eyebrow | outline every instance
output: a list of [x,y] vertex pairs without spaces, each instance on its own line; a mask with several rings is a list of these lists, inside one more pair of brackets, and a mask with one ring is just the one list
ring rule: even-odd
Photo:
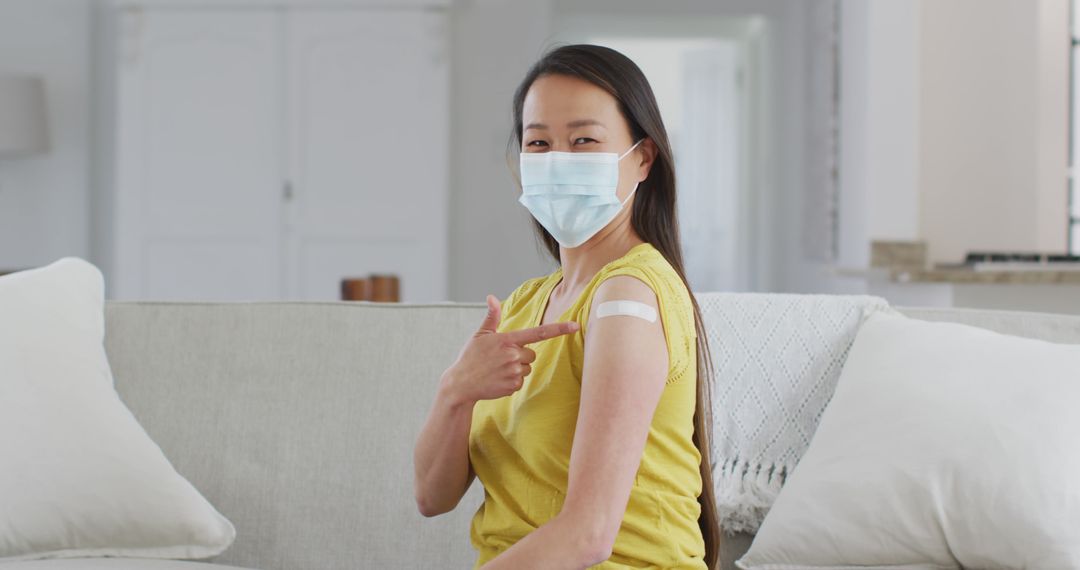
[[[597,126],[606,127],[603,123],[594,119],[577,119],[566,124],[567,128],[576,128],[584,126]],[[544,130],[549,129],[547,125],[540,123],[531,123],[526,126],[524,130],[537,129]]]

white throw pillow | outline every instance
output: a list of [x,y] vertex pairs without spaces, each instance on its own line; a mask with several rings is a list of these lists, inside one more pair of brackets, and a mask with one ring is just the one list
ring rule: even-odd
[[863,324],[849,354],[836,389],[808,449],[777,498],[746,555],[736,563],[742,569],[855,568],[1080,568],[1080,345],[1065,345],[1005,335],[956,323],[933,323],[876,312]]
[[0,277],[0,561],[89,556],[119,556],[197,559],[212,557],[224,551],[236,537],[232,524],[212,507],[189,482],[179,475],[116,395],[104,348],[103,279],[96,267],[81,259],[67,257],[45,267]]

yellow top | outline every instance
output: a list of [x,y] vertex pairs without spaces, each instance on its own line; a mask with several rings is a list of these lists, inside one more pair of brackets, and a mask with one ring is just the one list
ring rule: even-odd
[[[471,541],[479,553],[477,567],[487,562],[559,513],[567,490],[570,455],[579,406],[586,327],[594,291],[607,278],[618,275],[636,276],[655,292],[669,352],[668,380],[656,409],[622,523],[610,559],[593,568],[671,568],[704,569],[704,543],[697,521],[701,510],[697,498],[701,491],[700,454],[692,440],[696,390],[696,334],[689,292],[671,265],[651,244],[643,242],[599,270],[573,305],[558,320],[575,320],[581,325],[579,331],[530,345],[537,357],[521,389],[508,397],[477,402],[473,412],[470,436],[470,462],[485,491],[485,500],[472,519]],[[547,276],[527,280],[503,302],[500,332],[539,326],[552,289],[562,278],[561,268]]]

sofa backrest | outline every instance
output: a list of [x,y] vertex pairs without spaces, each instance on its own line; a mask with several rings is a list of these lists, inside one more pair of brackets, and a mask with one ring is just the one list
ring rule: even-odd
[[[412,499],[412,451],[414,442],[434,396],[437,380],[484,317],[483,304],[406,305],[347,302],[174,303],[152,302],[108,302],[106,308],[106,347],[119,395],[173,463],[237,527],[237,542],[217,561],[266,570],[384,568],[467,568],[476,560],[469,539],[469,523],[484,494],[476,483],[454,512],[428,520],[419,515]],[[987,311],[901,309],[914,317],[965,322],[1004,332],[1080,344],[1080,317]],[[725,557],[725,568],[745,550],[749,537],[735,539]]]
[[435,393],[437,379],[482,320],[483,309],[476,306],[416,306],[358,303],[192,303],[109,302],[106,309],[106,347],[119,395],[181,474],[188,478],[237,528],[237,541],[217,562],[267,570],[386,568],[471,568],[476,557],[469,540],[469,521],[482,499],[482,487],[477,483],[454,512],[428,520],[419,515],[413,499],[412,447]]

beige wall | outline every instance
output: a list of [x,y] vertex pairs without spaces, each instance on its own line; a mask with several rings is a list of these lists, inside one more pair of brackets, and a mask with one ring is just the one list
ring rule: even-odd
[[923,1],[921,16],[919,118],[919,228],[933,261],[960,261],[966,251],[974,249],[1064,251],[1066,247],[1066,208],[1068,33],[1068,0],[951,0],[947,2]]
[[1035,210],[1037,239],[1040,250],[1064,250],[1067,246],[1068,221],[1065,214],[1068,202],[1067,187],[1063,181],[1067,179],[1069,135],[1068,131],[1069,111],[1069,55],[1071,40],[1069,21],[1069,0],[1041,0],[1037,19],[1039,60],[1039,109],[1038,114],[1039,140],[1037,164],[1038,180],[1038,202]]

